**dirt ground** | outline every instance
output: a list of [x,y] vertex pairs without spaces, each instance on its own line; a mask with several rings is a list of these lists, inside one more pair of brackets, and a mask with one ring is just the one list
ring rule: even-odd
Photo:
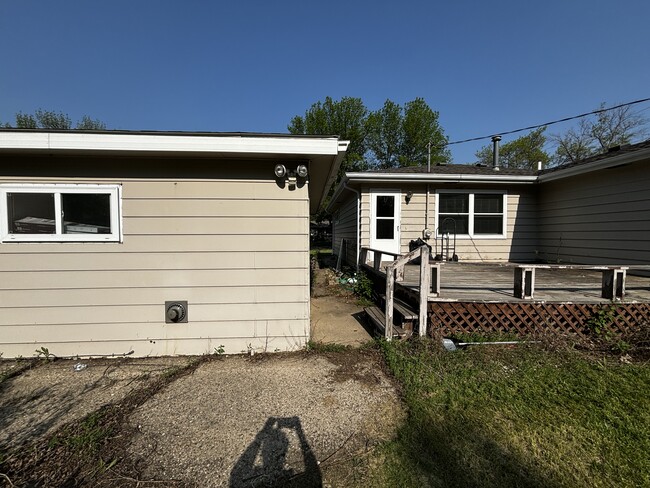
[[[90,486],[94,488],[123,486],[244,487],[279,486],[312,487],[363,486],[377,445],[393,436],[405,413],[390,378],[384,372],[380,353],[370,346],[335,352],[305,352],[243,356],[220,356],[131,359],[0,361],[0,486]],[[324,344],[334,342],[359,346],[371,339],[357,315],[362,309],[352,295],[334,284],[336,277],[324,269],[317,271],[311,310],[315,341]]]

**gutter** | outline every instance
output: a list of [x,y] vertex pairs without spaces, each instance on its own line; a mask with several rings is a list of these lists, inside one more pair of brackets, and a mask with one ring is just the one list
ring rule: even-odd
[[[318,205],[317,208],[321,209],[327,196],[330,188],[338,173],[339,169],[348,147],[351,141],[338,141],[338,151],[333,163],[331,166],[329,174],[326,181],[325,187]],[[334,201],[335,197],[334,195],[331,201]],[[331,203],[326,210],[327,212]]]
[[418,182],[441,183],[452,182],[475,183],[502,183],[531,184],[536,183],[538,179],[537,175],[485,175],[451,174],[446,175],[434,174],[398,174],[392,173],[378,174],[358,173],[347,173],[347,181],[362,182],[385,182],[389,183],[408,182]]
[[341,142],[332,137],[318,138],[300,138],[269,136],[244,137],[240,135],[222,135],[149,133],[76,132],[74,131],[52,132],[6,131],[0,132],[0,152],[53,153],[104,154],[127,153],[158,154],[253,155],[259,154],[311,156],[328,156],[341,157]]

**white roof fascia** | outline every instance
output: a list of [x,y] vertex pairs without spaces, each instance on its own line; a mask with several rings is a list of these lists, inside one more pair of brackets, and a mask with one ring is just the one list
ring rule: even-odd
[[262,136],[249,137],[243,136],[224,136],[164,134],[160,135],[144,134],[124,134],[55,132],[0,132],[0,150],[14,150],[60,152],[72,151],[113,152],[192,153],[227,154],[283,154],[337,156],[339,152],[339,141],[336,137],[320,138],[301,138]]
[[453,182],[458,181],[466,183],[501,183],[532,184],[536,182],[538,177],[535,175],[496,175],[456,174],[449,174],[409,173],[405,174],[397,173],[347,173],[348,180],[352,182],[386,182],[390,183],[403,182],[418,182],[441,183]]
[[552,172],[543,174],[539,176],[539,182],[542,183],[559,179],[578,175],[594,171],[634,162],[650,157],[650,148],[607,158],[591,163],[581,164],[564,169],[560,169]]
[[327,179],[325,187],[326,191],[324,191],[318,206],[319,209],[322,208],[324,202],[327,197],[329,190],[337,175],[341,164],[350,143],[350,141],[338,141],[338,153],[331,167],[330,172]]

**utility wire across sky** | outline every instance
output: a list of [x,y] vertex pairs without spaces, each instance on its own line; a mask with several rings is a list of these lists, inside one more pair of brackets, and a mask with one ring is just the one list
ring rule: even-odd
[[502,136],[522,132],[556,124],[572,120],[609,111],[628,106],[650,101],[650,97],[641,99],[621,104],[607,108],[598,109],[593,111],[573,116],[563,118],[540,124],[530,126],[508,131],[500,132],[484,136],[470,138],[446,143],[435,147],[443,147],[477,141],[486,139],[490,139],[495,136]]

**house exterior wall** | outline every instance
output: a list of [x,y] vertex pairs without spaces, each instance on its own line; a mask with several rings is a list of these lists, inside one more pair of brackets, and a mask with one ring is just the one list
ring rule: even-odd
[[[536,191],[534,185],[529,185],[488,187],[473,185],[430,185],[430,199],[428,219],[425,219],[426,211],[426,184],[386,184],[385,189],[401,189],[401,212],[400,245],[402,255],[409,251],[409,242],[422,237],[422,233],[425,228],[435,231],[436,200],[435,196],[436,190],[464,190],[473,191],[498,189],[507,192],[507,229],[505,238],[457,238],[456,253],[462,261],[486,262],[513,261],[532,261],[536,259],[537,237],[536,212]],[[378,185],[362,186],[361,201],[361,246],[370,246],[370,218],[371,212],[370,191],[383,188]],[[405,194],[412,190],[413,195],[409,203],[406,203]],[[435,254],[436,240],[432,238],[429,242]]]
[[357,218],[357,207],[358,201],[355,193],[344,203],[337,212],[334,219],[333,228],[333,241],[332,239],[333,252],[338,255],[340,252],[342,238],[344,240],[342,260],[351,266],[356,266],[357,254],[357,246],[356,242],[357,238],[357,229],[358,225]]
[[540,237],[539,252],[540,258],[555,263],[608,264],[650,264],[650,184],[649,159],[624,166],[601,170],[540,184],[539,214],[540,218]]
[[[306,183],[292,190],[277,184],[273,176],[273,162],[201,160],[98,158],[50,158],[3,156],[0,183],[85,183],[122,185],[122,243],[0,243],[0,350],[4,357],[31,356],[42,346],[58,356],[132,353],[136,356],[210,353],[223,344],[226,353],[238,353],[249,349],[273,351],[301,348],[309,338],[309,201]],[[188,323],[165,324],[164,303],[168,300],[188,300]]]

